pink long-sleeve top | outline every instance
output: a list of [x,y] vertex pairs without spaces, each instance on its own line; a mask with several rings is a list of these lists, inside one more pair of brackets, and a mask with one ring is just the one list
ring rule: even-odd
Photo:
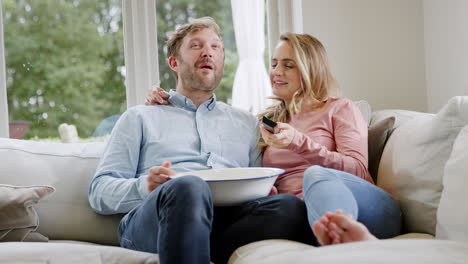
[[281,168],[285,170],[284,174],[278,177],[275,185],[280,193],[290,193],[302,198],[302,187],[304,171],[312,165],[318,165],[347,172],[374,183],[368,171],[368,146],[367,139],[368,128],[359,109],[348,99],[344,98],[329,97],[324,107],[317,111],[301,113],[291,117],[289,124],[297,130],[292,141],[285,150],[272,147],[266,147],[263,158],[263,166]]

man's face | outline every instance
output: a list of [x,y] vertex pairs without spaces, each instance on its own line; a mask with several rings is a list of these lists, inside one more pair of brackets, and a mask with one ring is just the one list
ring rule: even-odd
[[178,73],[178,81],[182,83],[183,87],[206,91],[213,91],[219,84],[223,75],[224,65],[224,58],[223,43],[215,32],[210,29],[206,28],[192,33],[185,36],[179,51],[179,55],[176,59],[176,66],[172,68]]

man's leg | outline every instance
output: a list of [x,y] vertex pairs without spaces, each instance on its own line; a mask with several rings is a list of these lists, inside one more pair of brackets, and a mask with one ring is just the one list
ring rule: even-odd
[[295,196],[288,194],[280,194],[278,195],[268,196],[244,203],[240,206],[226,207],[219,207],[215,208],[215,215],[212,236],[213,261],[217,264],[222,264],[227,262],[231,254],[239,247],[249,243],[266,239],[287,239],[307,243],[311,243],[313,234],[311,228],[308,224],[304,202]]
[[370,232],[378,238],[389,238],[400,234],[401,222],[401,216],[400,209],[397,203],[388,193],[376,186],[356,176],[342,171],[320,167],[321,166],[313,166],[305,171],[303,188],[304,202],[306,203],[308,216],[310,225],[317,221],[327,212],[334,212],[338,209],[342,210],[344,214],[351,214],[353,218],[362,223],[368,228]]
[[210,263],[210,234],[213,215],[211,192],[206,182],[195,176],[185,176],[170,180],[156,189],[143,201],[141,206],[123,219],[120,225],[121,245],[126,248],[155,253],[159,253],[161,263]]

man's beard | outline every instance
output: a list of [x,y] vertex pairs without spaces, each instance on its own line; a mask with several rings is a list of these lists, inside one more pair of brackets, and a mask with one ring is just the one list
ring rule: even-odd
[[203,60],[196,63],[195,67],[190,67],[182,60],[181,61],[182,68],[180,74],[181,81],[183,82],[184,86],[199,90],[207,91],[211,91],[215,90],[221,81],[223,72],[218,70],[215,65],[212,70],[214,74],[214,78],[204,81],[196,71],[200,70],[199,69],[198,64],[210,62],[213,65],[215,64],[211,61],[207,60]]

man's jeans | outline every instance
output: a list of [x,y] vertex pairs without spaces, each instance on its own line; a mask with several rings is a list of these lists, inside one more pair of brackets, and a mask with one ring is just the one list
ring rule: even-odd
[[353,218],[364,224],[375,237],[380,238],[390,238],[399,235],[401,230],[401,212],[398,204],[388,193],[376,186],[356,176],[342,171],[326,168],[319,166],[313,166],[305,170],[303,188],[303,194],[307,209],[309,222],[311,225],[328,211],[333,212],[337,209],[342,209],[345,214],[351,214]]
[[287,194],[269,196],[247,202],[239,206],[225,207],[213,207],[210,189],[206,182],[195,176],[186,176],[178,178],[172,179],[156,189],[143,201],[141,205],[130,212],[122,219],[119,228],[120,239],[122,247],[153,253],[159,253],[161,263],[209,263],[210,259],[217,264],[226,262],[235,249],[248,243],[265,239],[279,238],[311,243],[313,235],[307,220],[305,204],[297,197]]

